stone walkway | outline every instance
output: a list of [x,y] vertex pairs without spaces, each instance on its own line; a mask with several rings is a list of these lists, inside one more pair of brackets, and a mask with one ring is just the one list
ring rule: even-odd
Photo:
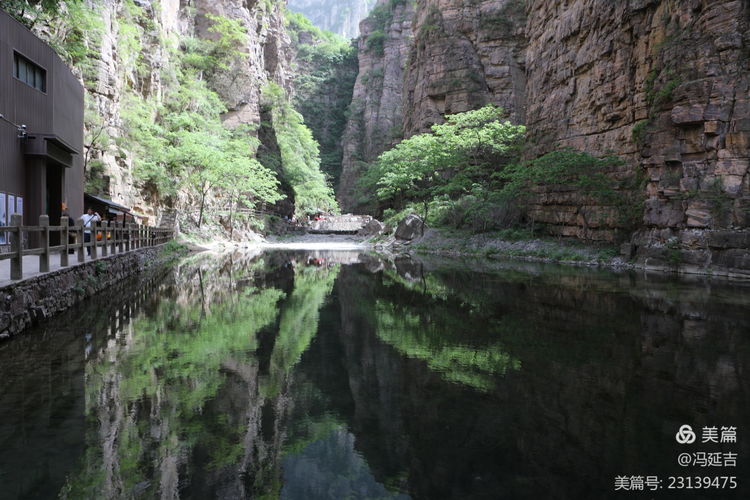
[[[19,283],[25,280],[37,277],[49,273],[43,273],[39,272],[39,256],[24,256],[23,261],[23,280],[10,280],[10,270],[11,260],[9,259],[0,261],[0,288],[13,284]],[[50,255],[50,273],[60,269],[60,254],[57,252]],[[78,260],[77,253],[69,254],[69,267],[73,267],[79,265]],[[89,262],[93,259],[86,255],[85,262]],[[99,248],[100,255],[97,260],[102,259],[101,252],[101,248]],[[113,255],[111,252],[109,255]]]

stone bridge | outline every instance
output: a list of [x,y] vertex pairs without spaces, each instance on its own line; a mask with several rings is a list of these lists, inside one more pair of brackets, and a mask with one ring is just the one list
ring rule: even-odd
[[337,216],[320,216],[319,220],[312,220],[309,224],[307,232],[317,234],[353,234],[359,231],[372,220],[372,216],[353,215],[352,214]]

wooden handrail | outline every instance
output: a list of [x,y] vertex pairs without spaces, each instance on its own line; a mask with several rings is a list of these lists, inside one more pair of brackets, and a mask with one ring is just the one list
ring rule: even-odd
[[[97,259],[100,249],[102,256],[126,253],[141,248],[151,247],[163,244],[174,238],[174,229],[161,227],[155,228],[130,224],[106,222],[102,223],[92,222],[87,228],[78,222],[73,226],[68,226],[68,217],[61,217],[61,226],[50,226],[48,215],[40,215],[39,226],[24,226],[21,214],[12,214],[11,225],[0,227],[0,231],[10,235],[10,252],[0,252],[0,261],[10,260],[11,280],[17,281],[23,279],[23,257],[39,255],[39,272],[49,272],[49,255],[60,252],[60,267],[69,267],[69,253],[73,251],[77,253],[78,264],[85,262],[85,249],[89,249],[91,260]],[[40,233],[40,248],[24,249],[24,236],[32,233]],[[53,232],[60,235],[60,245],[50,246],[50,236]],[[69,237],[72,234],[76,235],[76,241],[72,244]],[[87,243],[85,236],[87,231],[90,236]]]

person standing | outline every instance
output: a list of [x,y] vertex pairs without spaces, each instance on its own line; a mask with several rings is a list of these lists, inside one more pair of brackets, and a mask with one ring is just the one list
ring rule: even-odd
[[[101,222],[101,216],[90,207],[89,207],[86,214],[81,217],[81,220],[83,224],[84,232],[84,243],[89,243],[91,240],[91,236],[92,222]],[[90,257],[91,252],[91,248],[87,246],[87,253]]]

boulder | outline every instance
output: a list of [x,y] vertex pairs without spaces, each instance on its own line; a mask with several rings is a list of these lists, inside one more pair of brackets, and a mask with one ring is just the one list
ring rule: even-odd
[[384,232],[385,226],[383,223],[375,219],[373,219],[365,225],[358,233],[359,235],[366,236],[373,236],[382,234]]
[[397,227],[395,234],[396,239],[401,240],[410,241],[423,234],[423,222],[421,218],[414,214],[410,214],[400,221]]

